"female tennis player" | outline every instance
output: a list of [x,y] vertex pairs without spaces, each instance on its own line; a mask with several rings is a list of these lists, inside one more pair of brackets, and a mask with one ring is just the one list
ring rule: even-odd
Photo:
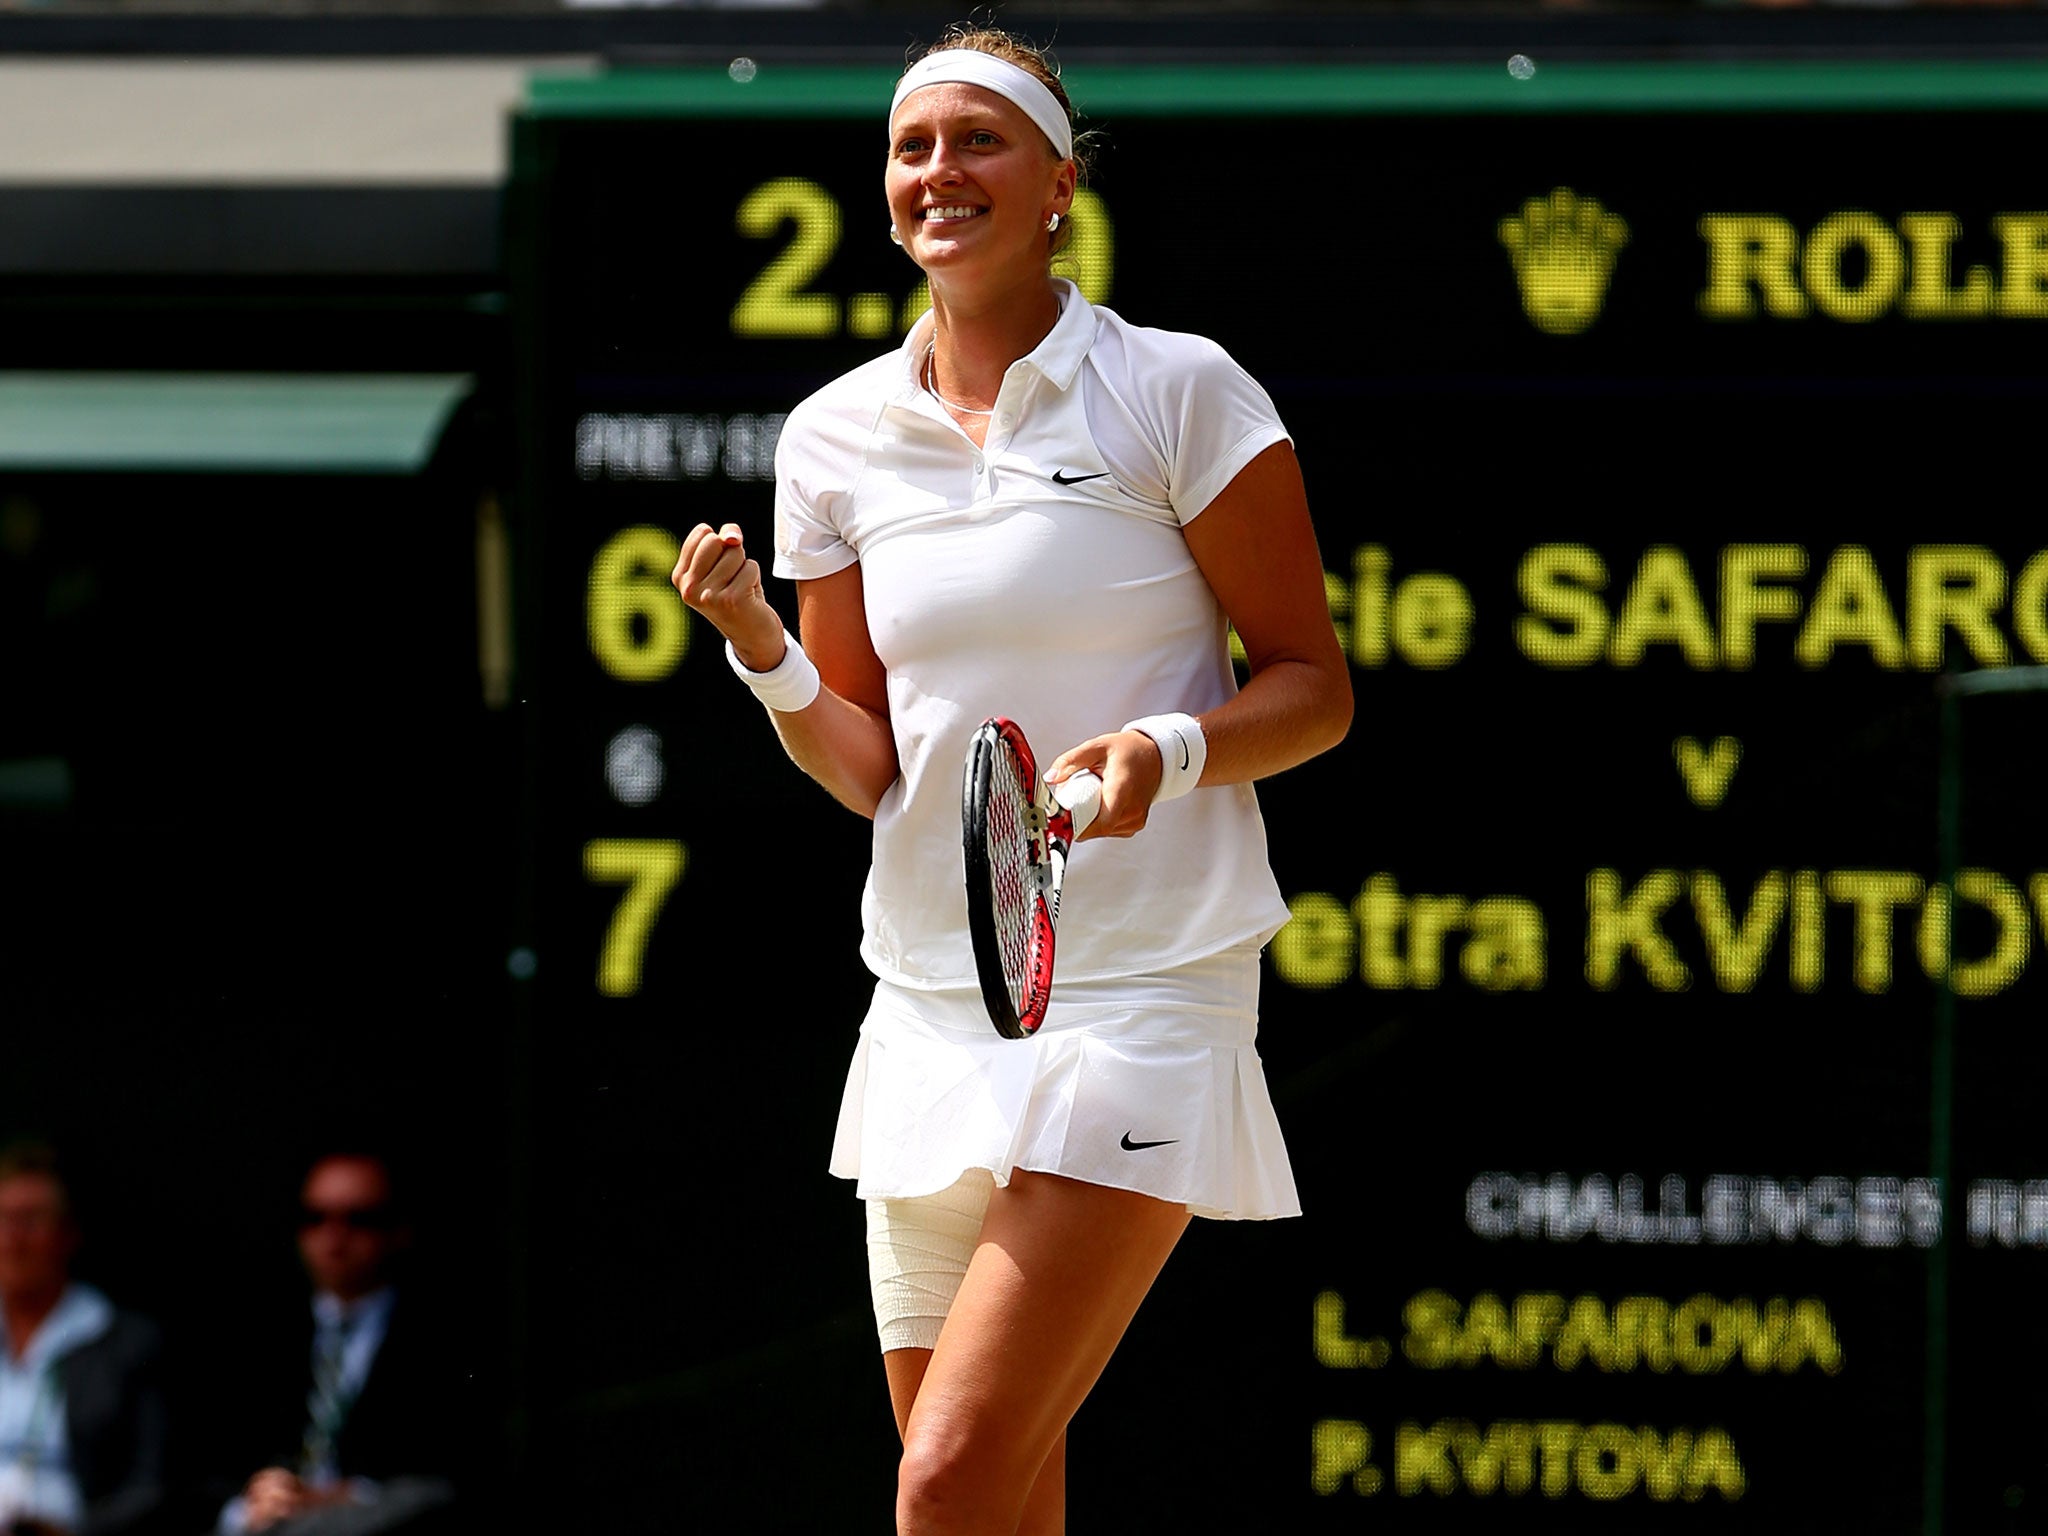
[[[1067,94],[1041,54],[999,31],[957,28],[902,76],[889,107],[885,187],[893,236],[929,278],[933,309],[898,349],[831,383],[791,413],[777,450],[775,574],[796,581],[801,645],[783,631],[736,525],[692,530],[672,576],[685,601],[726,635],[731,663],[763,700],[792,759],[875,828],[861,952],[879,980],[849,1074],[831,1166],[867,1201],[871,1277],[886,1374],[903,1441],[896,1522],[904,1535],[1063,1531],[1066,1429],[1190,1219],[1296,1215],[1296,1191],[1255,1048],[1258,951],[1288,915],[1272,876],[1252,783],[1333,746],[1348,728],[1352,702],[1294,453],[1267,395],[1212,342],[1129,324],[1052,274],[1081,172]],[[1011,716],[1051,762],[1048,781],[1088,768],[1102,777],[1102,811],[1068,867],[1050,1012],[1028,1039],[999,1038],[985,1013],[966,930],[960,825],[962,763],[971,733],[989,715]],[[1277,164],[1272,186],[1216,188],[1215,228],[1236,228],[1247,207],[1300,195]],[[1251,676],[1240,692],[1227,651],[1227,624],[1243,639]]]

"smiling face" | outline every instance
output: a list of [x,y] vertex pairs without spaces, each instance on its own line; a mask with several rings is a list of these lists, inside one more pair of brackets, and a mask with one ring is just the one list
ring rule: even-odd
[[1057,157],[1047,139],[1018,106],[989,90],[956,82],[942,82],[906,96],[894,115],[886,187],[893,224],[911,257],[938,283],[997,281],[1045,273],[1048,254],[1047,218],[1070,209],[1075,185],[1074,162]]

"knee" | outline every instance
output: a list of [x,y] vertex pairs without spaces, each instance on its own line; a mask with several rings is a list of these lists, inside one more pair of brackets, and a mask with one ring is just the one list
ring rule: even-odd
[[977,1436],[932,1426],[914,1426],[905,1442],[898,1478],[897,1521],[898,1536],[1005,1536],[1016,1529],[1029,1488],[1015,1486],[1017,1479],[1002,1457],[977,1444]]

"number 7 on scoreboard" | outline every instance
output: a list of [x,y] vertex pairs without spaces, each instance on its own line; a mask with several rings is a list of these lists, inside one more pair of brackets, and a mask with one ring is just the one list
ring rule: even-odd
[[584,847],[584,873],[593,884],[625,884],[625,888],[613,913],[600,952],[597,976],[598,991],[609,997],[626,997],[638,992],[649,936],[666,900],[684,872],[688,856],[683,843],[674,840],[594,839]]

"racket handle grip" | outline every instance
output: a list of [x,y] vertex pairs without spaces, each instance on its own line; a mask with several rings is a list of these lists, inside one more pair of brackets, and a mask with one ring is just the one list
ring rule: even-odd
[[1074,838],[1078,839],[1095,820],[1101,809],[1102,779],[1092,771],[1081,770],[1050,788],[1057,802],[1072,813]]

